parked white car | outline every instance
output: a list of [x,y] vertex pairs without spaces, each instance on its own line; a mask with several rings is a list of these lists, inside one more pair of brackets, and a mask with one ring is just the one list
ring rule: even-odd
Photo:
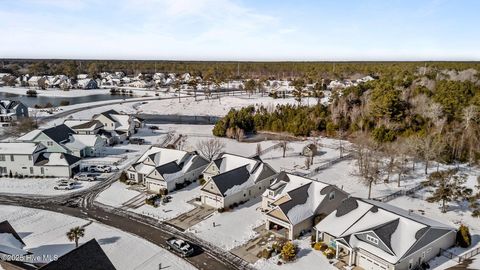
[[90,172],[97,172],[104,173],[108,173],[112,171],[111,167],[106,165],[98,165],[94,166],[91,166],[89,169]]
[[70,182],[68,183],[59,183],[53,188],[56,190],[72,190],[74,188],[74,184]]
[[82,181],[95,181],[97,180],[97,176],[95,174],[89,173],[80,173],[72,177],[75,179],[73,180]]

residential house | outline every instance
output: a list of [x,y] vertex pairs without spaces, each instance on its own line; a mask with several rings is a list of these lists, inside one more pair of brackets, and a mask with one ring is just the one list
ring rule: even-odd
[[77,80],[77,88],[82,89],[98,89],[98,84],[96,80],[90,78],[87,78],[83,79]]
[[376,201],[350,197],[342,202],[338,208],[315,226],[317,241],[322,241],[336,249],[336,258],[342,260],[349,266],[355,265],[364,269],[379,270],[399,270],[422,269],[418,267],[440,254],[442,249],[447,249],[454,245],[456,240],[456,230],[452,227],[392,205]]
[[348,195],[347,193],[335,186],[322,182],[283,172],[280,172],[273,182],[271,186],[264,192],[262,200],[262,209],[266,212],[265,216],[267,229],[275,232],[291,240],[296,238],[306,232],[311,230],[317,222],[335,210]]
[[66,153],[56,153],[48,152],[47,147],[41,143],[10,142],[12,143],[0,143],[0,174],[7,176],[21,175],[24,176],[46,176],[69,177],[78,171],[80,158]]
[[41,270],[56,270],[60,269],[79,270],[89,269],[94,270],[114,270],[116,269],[97,241],[94,238],[67,253],[61,256],[57,259],[39,268]]
[[98,134],[103,127],[103,125],[100,121],[96,120],[67,120],[63,123],[73,130],[78,134],[87,135]]
[[97,120],[103,124],[103,129],[106,131],[114,131],[120,137],[116,138],[117,142],[121,142],[126,140],[135,132],[135,128],[134,117],[125,114],[121,114],[114,110],[109,110],[93,116],[93,120]]
[[6,123],[7,125],[12,122],[16,121],[23,118],[27,118],[29,115],[28,111],[28,107],[22,103],[18,101],[6,100],[0,100],[0,125],[4,125],[1,123]]
[[42,88],[46,87],[46,80],[47,80],[46,76],[33,76],[28,79],[28,85],[31,87]]
[[70,153],[68,149],[64,145],[64,143],[68,142],[70,135],[75,134],[73,130],[64,124],[62,124],[57,126],[50,128],[42,130],[38,129],[30,132],[18,138],[17,141],[22,142],[42,143],[46,147],[48,152],[61,153]]
[[0,269],[36,269],[37,267],[33,264],[28,262],[17,260],[12,260],[11,257],[14,256],[28,256],[32,253],[25,249],[26,245],[20,236],[7,220],[0,223]]
[[62,145],[71,151],[69,152],[75,156],[82,157],[92,157],[96,156],[99,150],[103,148],[106,144],[106,139],[102,138],[102,137],[95,134],[88,135],[86,134],[71,134],[66,142],[65,141]]
[[56,153],[63,153],[73,155],[81,158],[86,157],[96,156],[98,150],[107,144],[106,140],[92,131],[92,134],[85,134],[85,131],[78,134],[72,129],[66,125],[62,124],[54,127],[42,130],[34,130],[18,138],[17,141],[22,142],[42,143],[43,145],[47,147],[47,152]]
[[166,190],[171,191],[175,189],[177,185],[185,183],[186,181],[191,182],[198,180],[206,166],[210,163],[195,152],[188,152],[174,149],[162,148],[153,146],[142,155],[127,171],[127,175],[129,179],[145,185],[150,192],[158,193],[162,190]]
[[270,186],[270,183],[276,174],[275,170],[265,163],[258,157],[250,158],[224,153],[208,165],[203,172],[205,183],[201,189],[201,201],[205,204],[219,209],[229,207],[239,203],[247,201],[252,198],[259,196]]

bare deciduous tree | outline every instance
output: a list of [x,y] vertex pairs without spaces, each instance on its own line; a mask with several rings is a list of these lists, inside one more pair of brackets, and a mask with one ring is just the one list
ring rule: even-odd
[[224,148],[226,144],[217,139],[206,139],[208,140],[203,140],[198,142],[196,146],[200,154],[210,161],[223,151]]

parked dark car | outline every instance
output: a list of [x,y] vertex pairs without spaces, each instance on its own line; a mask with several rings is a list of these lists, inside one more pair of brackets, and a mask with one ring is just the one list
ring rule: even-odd
[[135,144],[142,145],[146,142],[145,141],[143,138],[130,138],[129,141],[131,144]]
[[186,241],[175,237],[170,237],[172,238],[167,239],[167,245],[168,249],[174,250],[178,253],[183,257],[187,257],[193,255],[194,251],[194,249],[192,245]]

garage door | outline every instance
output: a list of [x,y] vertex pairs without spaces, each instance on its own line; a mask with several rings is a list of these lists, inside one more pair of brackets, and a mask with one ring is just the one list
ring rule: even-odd
[[365,256],[360,254],[359,261],[359,266],[366,270],[386,270],[388,269],[386,265],[380,263]]
[[211,206],[216,208],[220,208],[221,207],[220,202],[215,200],[214,198],[207,196],[203,196],[204,201],[202,202],[204,203]]

